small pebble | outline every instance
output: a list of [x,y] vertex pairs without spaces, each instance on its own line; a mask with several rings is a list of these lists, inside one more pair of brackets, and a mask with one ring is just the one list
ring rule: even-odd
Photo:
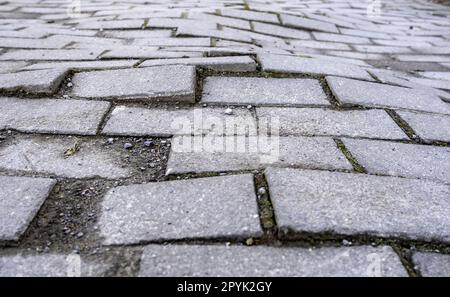
[[113,144],[114,142],[114,138],[108,138],[107,141],[108,144]]
[[133,145],[130,143],[125,143],[124,145],[124,149],[129,149],[133,148]]
[[232,115],[233,114],[233,110],[231,108],[227,108],[225,111],[225,114],[228,115]]
[[258,189],[258,194],[262,195],[266,194],[266,189],[263,187],[262,187]]
[[351,246],[352,244],[353,243],[344,239],[342,242],[343,245],[346,246]]
[[154,142],[153,144],[153,141],[147,140],[144,142],[144,146],[149,147],[153,146]]

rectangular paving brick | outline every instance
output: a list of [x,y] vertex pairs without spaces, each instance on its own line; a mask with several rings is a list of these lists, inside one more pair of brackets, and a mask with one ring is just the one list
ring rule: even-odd
[[368,235],[386,237],[395,237],[422,240],[435,240],[450,243],[450,220],[448,216],[450,209],[450,186],[428,181],[391,177],[376,176],[360,174],[320,171],[268,168],[266,172],[271,197],[278,226],[286,235],[286,232],[329,233],[344,235]]
[[61,83],[68,73],[68,69],[62,68],[55,69],[51,69],[31,71],[27,71],[12,73],[0,74],[0,91],[12,92],[21,91],[38,94],[52,94],[57,91]]
[[93,70],[115,69],[124,68],[131,68],[140,61],[138,60],[121,60],[99,61],[87,61],[65,62],[40,62],[21,68],[24,70],[34,70],[45,69],[62,68],[69,69],[74,71]]
[[[132,171],[123,167],[120,163],[121,159],[117,152],[103,148],[104,144],[101,140],[93,141],[88,141],[67,137],[52,138],[48,137],[28,136],[22,136],[3,144],[0,150],[0,169],[20,172],[45,174],[71,178],[88,178],[99,177],[113,179],[129,177]],[[65,153],[70,149],[75,152],[70,156],[65,156]]]
[[387,85],[336,77],[326,77],[326,80],[337,100],[344,105],[360,105],[370,107],[393,108],[406,109],[431,112],[437,113],[450,114],[450,106],[444,102],[438,97],[425,92],[418,91],[414,89]]
[[317,40],[324,41],[338,42],[354,44],[371,44],[371,42],[368,38],[362,37],[357,37],[348,35],[338,34],[324,33],[318,32],[314,32],[312,33]]
[[137,46],[123,46],[119,47],[116,47],[101,55],[101,59],[125,59],[129,58],[136,59],[147,59],[178,58],[201,57],[203,56],[202,53],[197,52],[185,51],[167,51],[157,50],[157,47]]
[[257,21],[276,23],[280,23],[279,22],[277,15],[270,13],[260,12],[247,10],[233,9],[221,9],[220,11],[223,16],[231,17],[250,20]]
[[131,45],[144,46],[184,46],[191,47],[204,46],[208,47],[211,46],[211,38],[150,38],[146,39],[136,39]]
[[153,99],[195,102],[195,91],[196,77],[195,68],[191,66],[177,66],[169,66],[151,67],[139,69],[129,69],[111,70],[79,73],[75,74],[72,80],[74,86],[72,92],[73,96],[84,98],[94,98],[128,100],[139,99],[143,100],[148,99]]
[[258,58],[261,64],[263,71],[267,71],[289,73],[302,73],[316,75],[332,75],[369,80],[374,80],[363,68],[353,65],[320,59],[298,57],[267,54],[259,54]]
[[144,136],[169,137],[176,135],[206,134],[223,135],[255,135],[257,132],[256,121],[248,109],[234,109],[231,115],[226,114],[224,108],[212,108],[178,109],[171,110],[161,109],[133,108],[133,107],[118,106],[113,111],[103,130],[102,134],[113,135]]
[[292,15],[285,14],[281,14],[280,17],[283,24],[287,26],[310,30],[320,31],[334,33],[339,33],[338,29],[337,29],[336,25],[332,24],[333,23],[319,21]]
[[295,166],[311,168],[352,170],[352,167],[331,138],[321,137],[275,137],[269,138],[247,137],[243,136],[237,137],[228,136],[224,137],[195,137],[191,138],[178,136],[172,140],[172,147],[167,167],[167,172],[172,174],[208,172],[217,172],[247,170],[259,169],[270,165],[283,166]]
[[306,31],[289,28],[281,26],[263,23],[257,22],[252,22],[253,24],[253,28],[255,32],[282,37],[296,39],[311,39],[311,38],[310,34]]
[[263,124],[274,118],[279,118],[280,122],[280,135],[287,135],[326,136],[339,136],[358,137],[388,139],[398,139],[409,140],[405,133],[399,128],[385,111],[379,110],[365,110],[337,111],[328,109],[314,108],[287,108],[259,107],[256,109],[260,133],[265,133],[268,126]]
[[93,277],[104,276],[108,269],[111,269],[110,265],[103,263],[99,263],[96,261],[90,261],[82,258],[76,254],[30,254],[21,253],[12,255],[10,254],[0,255],[0,277]]
[[106,245],[131,244],[161,240],[203,238],[217,238],[234,237],[245,238],[262,235],[259,219],[257,204],[254,188],[253,175],[246,175],[235,175],[143,184],[117,187],[110,190],[106,195],[102,204],[102,213],[98,223],[101,235]]
[[[15,177],[10,176],[0,176],[0,205],[0,242],[11,242],[18,241],[27,229],[29,225],[39,210],[55,184],[56,180],[41,178]],[[2,269],[2,265],[0,265],[0,270]]]
[[405,120],[418,136],[425,141],[429,142],[436,141],[450,142],[450,116],[446,115],[433,114],[419,113],[403,111],[397,111],[403,120]]
[[[407,273],[396,254],[391,248],[386,246],[376,247],[363,246],[353,247],[331,247],[311,249],[288,247],[252,246],[254,247],[238,246],[208,245],[149,245],[144,248],[139,275],[145,277],[245,277],[344,277],[407,276]],[[379,266],[374,267],[372,258],[379,260]]]
[[216,103],[246,105],[250,104],[255,105],[319,105],[326,106],[330,104],[318,80],[310,79],[270,78],[242,77],[207,77],[204,82],[202,98],[202,102],[207,103]]
[[387,142],[388,141],[374,141],[351,139],[343,139],[344,144],[353,156],[357,159],[360,164],[366,168],[369,173],[399,176],[405,177],[430,179],[447,183],[450,183],[450,148],[433,146]]
[[0,98],[0,129],[10,129],[25,132],[64,134],[95,135],[104,115],[108,111],[110,104],[106,102],[87,101],[77,100],[43,99],[2,98]]
[[17,50],[8,52],[4,54],[0,55],[0,60],[15,60],[38,61],[62,61],[85,60],[96,60],[103,50],[89,49],[69,49],[47,50],[39,50],[36,49],[32,50]]
[[413,254],[412,259],[415,269],[419,271],[420,275],[424,277],[450,277],[450,255],[446,254],[442,254],[429,252],[417,252]]
[[190,65],[199,66],[203,68],[211,69],[217,71],[240,72],[249,72],[256,71],[256,64],[254,60],[248,56],[234,56],[232,57],[210,57],[194,58],[172,59],[157,59],[147,60],[138,66],[141,67],[146,67],[168,65]]
[[27,66],[28,63],[24,61],[4,61],[0,62],[0,74],[3,73],[7,73],[14,72],[26,66]]

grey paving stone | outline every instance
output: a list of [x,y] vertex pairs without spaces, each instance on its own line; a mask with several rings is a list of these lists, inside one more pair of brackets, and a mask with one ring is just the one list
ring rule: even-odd
[[349,50],[351,49],[348,45],[344,43],[329,42],[310,40],[294,40],[290,41],[290,45],[292,45],[295,47],[307,47],[319,49],[324,49],[343,50]]
[[334,33],[339,33],[338,29],[337,29],[336,25],[328,22],[324,22],[301,17],[292,15],[285,14],[281,14],[280,16],[282,24],[288,26],[305,29],[317,31],[329,32]]
[[420,273],[424,277],[450,277],[450,255],[444,254],[422,252],[413,253],[412,260],[415,267]]
[[79,29],[139,29],[143,27],[144,25],[144,19],[140,20],[121,20],[103,21],[85,22],[77,25],[78,30]]
[[154,99],[195,102],[195,89],[196,77],[195,68],[191,66],[176,66],[165,66],[136,69],[111,70],[81,73],[75,74],[72,81],[74,86],[72,92],[74,96],[85,98],[89,98],[130,99]]
[[403,111],[396,112],[404,119],[417,134],[420,138],[424,140],[429,142],[433,141],[437,141],[450,142],[450,116],[444,115],[432,114],[418,113]]
[[[67,45],[69,43],[65,41],[58,41],[43,39],[35,39],[13,38],[0,38],[0,43],[2,48],[37,49],[59,49]],[[0,59],[2,59],[1,57],[0,55]]]
[[60,254],[30,254],[18,253],[20,254],[12,255],[8,254],[0,255],[0,276],[5,277],[83,277],[104,276],[107,270],[111,268],[110,265],[86,260],[75,254],[70,254],[66,255]]
[[266,105],[319,105],[326,106],[330,104],[318,80],[310,79],[271,78],[239,77],[207,77],[204,82],[202,98],[202,102],[209,103],[241,104]]
[[56,69],[52,69],[20,72],[12,73],[0,74],[0,91],[12,92],[19,91],[23,91],[28,93],[45,94],[53,94],[58,90],[59,86],[68,73],[68,69],[62,68],[58,68]]
[[3,73],[7,73],[14,72],[18,70],[23,67],[25,67],[28,63],[24,61],[3,61],[5,62],[0,62],[0,74]]
[[171,37],[173,31],[169,30],[108,30],[103,33],[105,37],[116,38],[123,38],[127,39],[142,38],[166,38]]
[[[327,136],[339,136],[358,137],[388,139],[398,139],[409,140],[405,133],[399,128],[385,111],[381,110],[366,110],[338,111],[326,109],[314,108],[271,108],[262,107],[256,109],[258,122],[265,123],[270,119],[278,117],[280,120],[280,135],[287,135]],[[260,133],[265,133],[267,129],[267,125],[261,125],[259,128]]]
[[159,59],[166,58],[164,59],[175,58],[203,57],[203,54],[201,53],[190,51],[182,51],[184,52],[176,51],[167,51],[157,50],[157,47],[137,46],[121,46],[110,50],[102,54],[101,59],[125,59],[129,58],[134,59]]
[[360,105],[370,107],[375,107],[401,109],[406,109],[446,114],[450,114],[450,106],[444,102],[438,97],[428,93],[417,91],[413,89],[382,84],[335,77],[326,77],[326,80],[337,100],[344,105]]
[[131,45],[144,46],[190,46],[194,47],[199,46],[211,46],[211,38],[151,38],[145,39],[136,39]]
[[388,34],[381,32],[370,31],[362,30],[348,29],[344,28],[340,28],[339,32],[340,31],[343,34],[347,35],[351,35],[363,37],[372,38],[385,39],[389,40],[393,38]]
[[305,168],[310,168],[352,170],[352,167],[331,138],[321,137],[263,137],[229,136],[221,137],[217,136],[203,137],[178,137],[173,138],[171,151],[167,167],[167,173],[178,174],[184,173],[217,172],[247,170],[259,169],[268,166],[295,166]]
[[324,41],[338,42],[354,44],[371,44],[371,42],[368,38],[362,37],[357,37],[348,35],[338,34],[324,33],[318,32],[314,32],[312,33],[317,40]]
[[408,55],[404,54],[406,55],[396,55],[395,58],[399,61],[406,61],[425,62],[450,62],[450,56],[446,55],[416,55],[412,54]]
[[102,50],[90,49],[89,50],[83,49],[69,49],[47,50],[39,50],[35,49],[33,50],[17,50],[8,52],[0,55],[0,60],[15,60],[38,61],[62,61],[85,60],[96,60],[99,55],[101,54]]
[[361,165],[365,167],[369,173],[407,177],[431,179],[447,183],[450,182],[450,147],[442,147],[388,142],[384,141],[373,141],[350,139],[343,139],[344,143],[348,149]]
[[395,252],[388,246],[374,247],[363,246],[355,247],[307,249],[303,248],[258,246],[248,247],[243,246],[197,245],[149,245],[144,248],[139,275],[143,277],[171,276],[184,277],[285,277],[289,276],[304,277],[329,277],[394,276],[408,276]]
[[297,39],[311,39],[311,38],[310,34],[306,31],[294,29],[289,28],[281,26],[269,24],[257,22],[252,22],[254,31],[257,32],[270,35],[288,38]]
[[227,40],[242,42],[246,42],[250,43],[252,40],[247,31],[238,30],[234,29],[227,30],[221,29],[223,30],[212,29],[206,28],[202,26],[201,27],[196,25],[197,26],[185,26],[177,28],[176,36],[179,37],[189,36],[206,37],[210,37]]
[[104,115],[108,111],[110,104],[106,102],[87,101],[77,100],[43,99],[0,98],[0,129],[10,129],[25,132],[64,134],[95,135]]
[[[103,148],[102,142],[88,141],[67,137],[62,137],[54,138],[50,137],[22,136],[4,144],[0,149],[0,169],[5,170],[32,173],[33,172],[71,178],[88,178],[99,177],[113,179],[124,178],[131,175],[130,170],[122,167],[120,163],[120,158],[117,152]],[[78,150],[71,156],[66,157],[65,152],[70,149],[74,149],[77,145],[78,143]]]
[[332,75],[369,80],[374,80],[363,68],[356,66],[342,63],[338,63],[330,61],[319,59],[306,58],[287,56],[267,54],[259,54],[258,58],[261,64],[263,71],[268,71],[288,73],[301,73],[317,75]]
[[[233,114],[229,115],[225,114],[226,108],[198,108],[169,110],[165,109],[153,109],[118,106],[113,111],[103,130],[102,134],[113,135],[145,136],[170,137],[174,135],[199,134],[230,135],[256,135],[257,131],[256,125],[256,121],[249,110],[245,109],[234,109]],[[241,128],[235,131],[235,127]],[[249,127],[247,133],[245,127]]]
[[238,18],[256,21],[259,21],[273,23],[279,23],[278,17],[274,14],[270,13],[260,12],[247,10],[235,9],[221,9],[220,11],[223,16]]
[[281,230],[286,231],[314,233],[330,233],[344,235],[368,235],[386,237],[394,237],[423,240],[436,240],[444,242],[450,242],[450,221],[447,214],[450,210],[449,186],[429,181],[348,173],[320,171],[268,168],[266,172],[271,198],[274,208],[278,226]]
[[[57,181],[51,179],[22,177],[0,176],[0,186],[2,190],[0,194],[0,242],[11,242],[18,241],[26,230],[46,199],[56,182]],[[0,265],[0,274],[1,276],[2,265]]]
[[196,58],[174,59],[157,59],[147,60],[138,66],[141,67],[146,67],[168,65],[192,65],[199,66],[203,68],[211,69],[217,71],[240,72],[249,72],[256,71],[256,64],[254,60],[248,56],[234,56],[232,57],[208,57]]
[[98,223],[105,245],[132,244],[160,240],[199,238],[213,238],[236,237],[244,238],[258,236],[262,233],[260,225],[252,175],[235,175],[229,176],[213,177],[125,186],[114,188],[107,193],[102,204],[102,213]]
[[358,51],[364,53],[383,53],[387,54],[406,53],[410,53],[414,52],[409,48],[405,47],[382,46],[378,45],[353,45],[354,48]]
[[437,72],[427,71],[423,72],[417,73],[424,77],[430,78],[433,79],[439,79],[446,80],[450,81],[450,72]]
[[226,26],[233,27],[246,30],[251,30],[250,24],[248,20],[244,20],[235,18],[229,18],[227,17],[210,14],[205,13],[201,12],[191,11],[187,14],[190,19],[196,19],[203,20],[216,23],[222,26]]
[[69,69],[74,71],[93,70],[115,69],[126,68],[131,68],[140,61],[138,60],[131,60],[121,60],[99,61],[87,61],[65,62],[40,62],[21,68],[24,70],[34,70],[49,69],[58,68]]

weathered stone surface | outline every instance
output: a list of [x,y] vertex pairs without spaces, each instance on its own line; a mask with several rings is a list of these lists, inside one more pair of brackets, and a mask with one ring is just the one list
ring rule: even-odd
[[14,72],[24,67],[29,63],[22,61],[2,61],[4,62],[0,62],[0,74],[3,73],[4,73]]
[[234,175],[145,184],[117,187],[107,193],[102,204],[102,212],[99,222],[100,233],[106,245],[129,244],[160,240],[199,238],[249,237],[261,235],[261,231],[252,175]]
[[24,132],[34,132],[43,133],[66,134],[95,135],[104,115],[108,111],[110,104],[106,102],[74,100],[46,99],[0,98],[0,129],[11,129]]
[[132,45],[145,46],[187,46],[191,47],[204,46],[211,46],[211,38],[151,38],[145,39],[138,39],[133,42]]
[[[28,226],[38,212],[47,197],[57,181],[51,179],[22,177],[4,176],[0,176],[0,186],[2,190],[0,192],[0,242],[18,241],[26,230]],[[1,276],[2,265],[0,265],[0,274]],[[0,261],[1,264],[1,256]]]
[[172,142],[172,148],[167,167],[168,173],[215,172],[247,170],[262,168],[269,165],[282,166],[295,166],[311,168],[351,170],[352,167],[331,138],[319,137],[263,137],[231,137],[207,137],[203,138],[175,137]]
[[[77,139],[67,137],[63,138],[58,138],[23,136],[14,140],[0,148],[0,168],[4,170],[9,170],[23,172],[34,172],[72,178],[85,178],[100,177],[113,179],[126,177],[131,174],[129,170],[122,167],[119,163],[120,160],[116,153],[102,148],[99,142],[84,141]],[[78,147],[78,150],[71,156],[65,157],[65,151]]]
[[288,28],[281,26],[263,23],[255,22],[253,22],[253,25],[254,31],[266,34],[271,35],[288,38],[299,39],[309,39],[311,38],[310,34],[306,31]]
[[396,237],[425,240],[436,240],[450,243],[450,222],[448,215],[450,209],[449,186],[434,182],[392,177],[374,176],[359,174],[305,170],[268,168],[266,172],[271,198],[273,204],[278,225],[282,230],[287,231],[314,233],[332,233],[344,235],[357,235],[366,234],[385,237]]
[[407,177],[431,179],[447,183],[450,182],[450,147],[442,147],[422,145],[395,143],[383,141],[372,141],[352,139],[343,139],[344,143],[353,156],[357,159],[360,164],[366,168],[369,173]]
[[73,78],[73,95],[78,97],[87,98],[131,99],[169,99],[175,101],[183,101],[194,102],[195,98],[195,68],[190,66],[163,66],[159,67],[151,67],[139,69],[111,70],[81,73],[75,74]]
[[83,49],[45,50],[39,50],[36,49],[32,50],[17,50],[5,53],[0,56],[0,60],[17,60],[40,61],[53,61],[88,60],[96,60],[99,55],[101,54],[102,50],[90,49],[89,50]]
[[[257,246],[253,247],[240,246],[202,245],[149,245],[144,248],[139,276],[146,277],[152,276],[203,277],[276,277],[298,276],[319,277],[343,276],[354,277],[369,276],[373,277],[380,276],[408,276],[395,252],[388,246],[374,247],[363,246],[355,247],[304,249],[306,248]],[[380,264],[373,265],[375,260]]]
[[359,105],[371,107],[394,108],[415,110],[446,114],[450,114],[450,106],[441,100],[439,97],[412,89],[362,81],[336,77],[326,77],[327,82],[338,101],[344,105]]
[[[339,136],[358,137],[388,139],[401,139],[405,140],[409,139],[394,122],[385,111],[379,110],[365,110],[337,111],[328,109],[312,108],[288,108],[258,107],[256,110],[259,123],[263,124],[271,119],[279,118],[280,122],[280,135],[287,135],[326,136]],[[267,125],[260,125],[259,128],[260,133],[265,133],[267,129]]]
[[56,92],[63,79],[64,79],[68,71],[64,68],[59,68],[55,69],[41,70],[32,71],[28,71],[12,73],[0,74],[0,91],[14,92],[15,91],[22,91],[30,93],[43,94],[52,94]]
[[450,277],[450,255],[445,254],[431,253],[421,252],[413,253],[412,260],[415,267],[420,273],[424,277]]
[[[229,115],[225,113],[226,109],[222,108],[204,108],[168,110],[164,109],[157,109],[135,108],[122,106],[118,106],[113,111],[102,133],[109,135],[149,136],[168,137],[175,135],[205,134],[224,135],[254,135],[257,133],[256,126],[256,121],[249,110],[245,109],[234,109],[232,114]],[[249,127],[248,131],[244,127]]]
[[318,32],[313,32],[314,37],[318,40],[325,41],[338,42],[354,44],[369,44],[371,43],[369,39],[364,37],[358,37],[340,34],[334,34]]
[[234,56],[232,57],[209,57],[195,58],[173,59],[161,59],[147,60],[138,66],[141,67],[159,66],[166,65],[192,65],[199,66],[203,68],[211,69],[217,71],[243,72],[254,71],[256,70],[256,64],[254,60],[247,56]]
[[281,14],[280,17],[283,24],[288,26],[306,29],[326,32],[337,33],[339,32],[337,28],[334,24],[328,22],[324,22],[296,16],[285,14]]
[[176,58],[180,58],[203,57],[202,53],[197,52],[185,51],[165,51],[157,50],[157,47],[137,46],[120,46],[122,47],[117,47],[101,55],[101,59],[125,59],[129,58],[136,59],[163,59]]
[[403,111],[396,112],[403,118],[420,138],[424,140],[429,142],[433,141],[437,141],[450,142],[450,116],[446,115],[432,114],[418,113]]
[[76,71],[91,70],[116,69],[123,68],[131,68],[140,61],[138,60],[131,60],[122,60],[100,61],[91,61],[53,62],[41,62],[30,65],[22,68],[25,70],[31,70],[48,69],[59,68],[68,69]]
[[319,59],[287,56],[267,54],[260,54],[258,57],[264,71],[284,72],[291,73],[301,73],[317,75],[332,75],[369,80],[373,80],[371,76],[363,68],[356,66],[342,63],[338,63],[330,61]]
[[271,13],[267,13],[254,11],[247,10],[233,9],[221,9],[221,15],[229,17],[232,17],[244,19],[256,21],[268,22],[277,23],[279,22],[278,19],[277,15]]
[[308,79],[272,78],[238,77],[207,77],[204,82],[202,102],[209,103],[217,103],[247,105],[247,104],[258,105],[330,105],[324,92],[320,85],[318,80]]
[[109,265],[85,260],[76,254],[62,255],[64,254],[46,254],[32,255],[22,254],[12,255],[6,254],[4,255],[0,255],[0,276],[5,277],[83,277],[104,276],[108,268],[110,268]]

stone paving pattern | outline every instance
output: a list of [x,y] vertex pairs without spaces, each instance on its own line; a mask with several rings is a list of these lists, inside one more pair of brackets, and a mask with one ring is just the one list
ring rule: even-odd
[[[117,1],[103,0],[74,2],[59,0],[0,1],[0,222],[0,276],[425,276],[450,276],[450,7],[421,0],[382,1],[372,10],[367,1],[332,0],[284,1],[233,0],[155,1]],[[269,134],[276,137],[266,143],[263,151],[253,151],[253,141]],[[222,150],[235,139],[242,141],[243,152]],[[278,122],[279,131],[269,130]]]

